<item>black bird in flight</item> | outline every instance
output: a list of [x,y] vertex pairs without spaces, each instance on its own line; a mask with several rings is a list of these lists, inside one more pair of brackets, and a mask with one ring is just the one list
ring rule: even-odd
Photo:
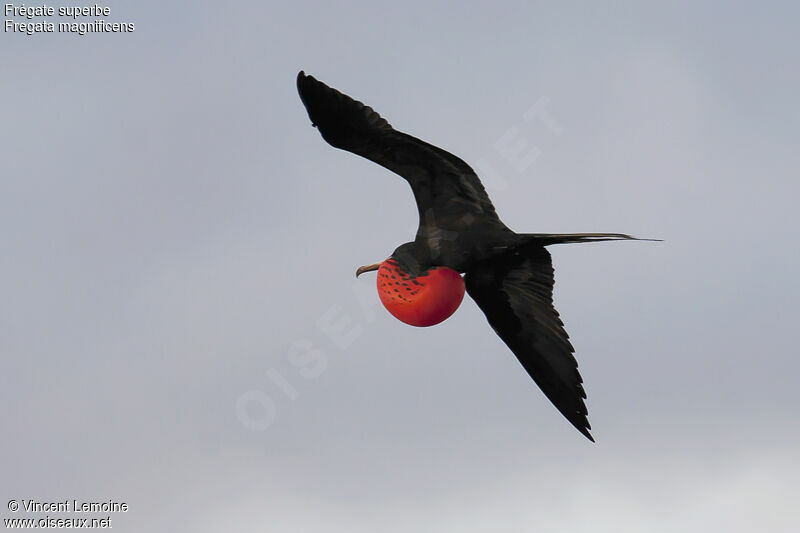
[[297,78],[297,87],[312,123],[330,145],[364,157],[403,177],[411,186],[419,213],[419,226],[415,239],[398,247],[386,261],[360,267],[355,275],[378,269],[378,289],[382,302],[394,316],[412,325],[427,326],[440,322],[452,314],[460,304],[465,289],[485,314],[490,325],[516,356],[524,368],[558,410],[584,435],[593,441],[584,400],[586,396],[572,346],[552,299],[554,273],[547,245],[615,240],[640,240],[624,234],[605,233],[549,234],[513,232],[502,222],[475,172],[461,159],[441,149],[395,129],[373,109],[300,71]]

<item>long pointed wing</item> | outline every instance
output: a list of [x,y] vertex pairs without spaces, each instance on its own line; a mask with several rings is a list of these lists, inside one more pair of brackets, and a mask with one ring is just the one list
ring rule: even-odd
[[474,218],[483,217],[484,221],[494,220],[499,221],[494,208],[483,186],[474,171],[461,159],[435,146],[393,129],[390,124],[371,108],[330,87],[301,71],[297,78],[298,91],[312,122],[319,130],[325,140],[333,146],[366,158],[398,174],[410,183],[422,220],[432,209],[438,219],[451,218],[455,220],[471,214]]
[[586,397],[573,348],[558,313],[553,306],[552,297],[554,278],[550,254],[543,246],[529,246],[489,260],[467,273],[465,277],[466,290],[485,314],[491,326],[517,357],[524,368],[554,405],[580,432],[593,441],[587,416],[588,412],[584,402]]

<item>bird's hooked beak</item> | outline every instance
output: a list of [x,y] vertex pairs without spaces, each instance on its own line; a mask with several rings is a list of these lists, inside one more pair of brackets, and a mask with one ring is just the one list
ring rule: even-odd
[[362,266],[357,269],[356,274],[356,278],[357,278],[362,274],[366,272],[378,270],[382,263],[382,262]]

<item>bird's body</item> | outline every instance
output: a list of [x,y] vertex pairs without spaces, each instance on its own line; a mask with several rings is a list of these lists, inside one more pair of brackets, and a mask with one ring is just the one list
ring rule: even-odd
[[[552,302],[553,272],[550,255],[544,246],[561,243],[632,239],[629,235],[601,233],[567,234],[518,234],[503,224],[477,175],[463,160],[437,147],[393,129],[388,122],[370,108],[300,71],[297,80],[298,91],[312,121],[329,144],[367,158],[402,176],[411,186],[419,213],[419,227],[414,240],[397,247],[387,262],[361,267],[357,273],[380,269],[378,288],[385,305],[390,300],[408,308],[430,301],[430,289],[424,300],[415,300],[415,286],[436,285],[442,278],[441,293],[443,298],[452,298],[456,305],[445,315],[425,318],[415,325],[429,325],[447,318],[459,304],[465,290],[482,309],[492,327],[518,358],[528,373],[557,408],[579,431],[592,441],[584,400],[586,396],[570,342]],[[443,267],[465,275],[462,282],[450,276],[429,276],[431,272]],[[393,268],[383,282],[380,277],[388,263]],[[462,283],[460,294],[453,283]],[[408,321],[388,307],[401,320]]]

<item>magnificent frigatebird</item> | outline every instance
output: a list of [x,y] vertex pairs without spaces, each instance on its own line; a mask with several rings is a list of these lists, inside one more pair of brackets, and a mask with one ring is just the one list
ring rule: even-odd
[[465,289],[485,314],[491,326],[517,357],[524,368],[559,411],[584,435],[593,441],[584,401],[586,397],[573,348],[552,301],[554,274],[550,255],[545,247],[554,244],[637,239],[624,234],[606,233],[550,234],[515,233],[502,222],[475,172],[461,159],[435,146],[396,130],[373,109],[300,71],[297,78],[298,92],[312,122],[330,145],[364,157],[396,173],[409,182],[415,198],[419,214],[419,224],[415,239],[398,247],[386,261],[359,267],[355,275],[378,269],[378,290],[381,301],[396,318],[416,326],[434,325],[449,317],[460,305]]

